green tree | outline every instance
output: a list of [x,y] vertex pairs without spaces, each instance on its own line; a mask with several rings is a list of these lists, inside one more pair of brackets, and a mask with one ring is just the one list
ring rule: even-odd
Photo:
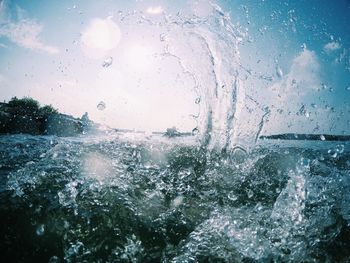
[[38,114],[40,107],[40,106],[39,102],[29,97],[25,97],[21,99],[16,98],[18,97],[14,97],[8,102],[8,106],[13,110],[11,111],[15,114],[26,115],[34,115]]
[[42,107],[39,110],[39,114],[44,117],[46,117],[51,114],[55,114],[58,113],[58,110],[56,109],[51,105],[46,105]]
[[55,114],[59,111],[56,109],[51,105],[46,105],[42,107],[40,107],[40,103],[36,100],[32,98],[28,97],[24,97],[21,99],[16,98],[18,97],[14,97],[8,102],[8,106],[12,109],[11,110],[12,113],[18,115],[24,115],[40,117],[44,117],[44,118],[51,114]]

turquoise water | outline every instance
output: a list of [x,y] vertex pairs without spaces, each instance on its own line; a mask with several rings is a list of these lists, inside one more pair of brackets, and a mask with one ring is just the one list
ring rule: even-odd
[[[350,244],[350,156],[348,144],[343,147],[336,143],[327,143],[327,147],[309,148],[307,142],[298,142],[298,146],[271,143],[264,148],[264,142],[248,154],[239,148],[230,154],[206,150],[197,146],[193,138],[177,138],[173,140],[155,136],[133,135],[113,135],[64,138],[45,136],[14,135],[0,137],[0,196],[0,226],[2,235],[1,256],[10,260],[1,262],[272,262],[346,262],[350,257],[348,248]],[[338,149],[336,156],[331,150]]]

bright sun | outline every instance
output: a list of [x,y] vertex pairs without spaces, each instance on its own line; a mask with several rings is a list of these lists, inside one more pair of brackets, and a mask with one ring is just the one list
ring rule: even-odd
[[119,26],[109,18],[105,19],[96,19],[98,18],[92,20],[88,26],[82,33],[81,39],[82,47],[84,52],[87,56],[92,58],[99,59],[105,56],[108,52],[117,47],[120,41],[121,37],[121,32]]

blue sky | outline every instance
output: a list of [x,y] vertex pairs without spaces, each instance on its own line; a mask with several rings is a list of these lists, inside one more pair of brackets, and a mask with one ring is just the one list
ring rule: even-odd
[[[191,130],[196,121],[189,115],[198,113],[198,106],[195,102],[197,94],[189,88],[192,80],[182,73],[178,65],[172,61],[152,63],[154,54],[162,48],[159,31],[129,23],[120,23],[120,16],[132,11],[143,12],[146,18],[156,21],[164,14],[206,15],[210,6],[207,1],[32,1],[19,0],[13,1],[1,0],[0,5],[0,100],[8,100],[13,96],[32,96],[44,104],[51,104],[66,113],[80,116],[87,111],[92,119],[116,127],[161,130],[174,125],[183,130]],[[259,103],[260,110],[268,106],[270,113],[262,133],[291,132],[336,133],[350,133],[350,55],[350,36],[347,29],[350,24],[350,2],[345,0],[331,2],[326,0],[272,1],[256,1],[222,0],[217,2],[230,16],[233,24],[246,33],[239,47],[241,68],[239,77],[243,79],[247,95]],[[103,111],[98,110],[96,106],[100,101],[105,101],[107,108]],[[103,60],[113,59],[111,66],[103,67]],[[241,119],[252,118],[247,112],[243,112]]]

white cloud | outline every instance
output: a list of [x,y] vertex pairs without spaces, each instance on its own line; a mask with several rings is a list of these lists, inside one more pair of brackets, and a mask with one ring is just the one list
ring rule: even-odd
[[119,43],[121,36],[121,32],[118,25],[112,21],[110,17],[106,19],[98,19],[98,18],[91,20],[88,26],[82,33],[81,38],[81,42],[82,48],[84,52],[88,57],[97,59],[105,56],[107,52],[117,47]]
[[46,52],[50,54],[54,54],[59,52],[59,48],[49,45],[42,42],[39,36],[43,29],[43,25],[29,18],[25,18],[25,14],[24,10],[18,7],[16,11],[17,20],[11,19],[7,11],[7,5],[5,0],[0,3],[0,19],[1,23],[0,28],[0,37],[5,37],[17,45],[24,48],[40,51]]
[[305,48],[298,56],[293,59],[290,69],[289,73],[284,76],[281,80],[274,84],[271,88],[271,90],[279,92],[281,96],[279,97],[287,97],[291,94],[288,93],[304,93],[310,90],[316,90],[320,87],[321,83],[320,76],[320,65],[317,57],[314,51],[311,51]]
[[289,72],[284,76],[270,88],[271,92],[266,104],[270,105],[271,113],[270,120],[264,128],[266,133],[295,132],[304,132],[309,133],[313,132],[318,123],[321,127],[328,127],[327,120],[324,114],[318,113],[317,115],[315,111],[310,105],[310,98],[315,97],[315,91],[320,88],[322,82],[320,74],[320,65],[316,53],[305,48],[303,51],[292,60]]
[[156,6],[152,7],[148,7],[146,11],[149,14],[153,15],[157,15],[163,13],[164,11],[163,7],[159,6]]
[[317,57],[314,51],[311,51],[305,48],[301,54],[294,59],[291,68],[290,72],[287,77],[292,83],[295,79],[297,83],[302,84],[305,88],[318,89],[320,82],[320,77],[319,73],[320,69],[320,65]]
[[341,48],[341,45],[337,42],[330,42],[326,44],[323,49],[324,49],[325,52],[330,53],[337,50]]
[[42,31],[43,26],[33,21],[29,20],[23,20],[18,22],[12,22],[8,23],[0,28],[0,36],[4,36],[19,46],[29,49],[46,52],[51,54],[55,54],[59,52],[59,49],[56,47],[44,44],[39,38],[39,35]]

